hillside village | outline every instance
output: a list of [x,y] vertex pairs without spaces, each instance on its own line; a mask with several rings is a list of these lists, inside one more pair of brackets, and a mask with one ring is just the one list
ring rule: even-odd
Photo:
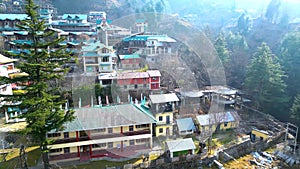
[[[294,145],[293,140],[294,134],[289,135],[285,124],[270,116],[261,113],[248,107],[252,100],[242,91],[226,86],[219,85],[211,86],[202,86],[198,88],[183,88],[178,78],[172,86],[166,81],[168,74],[157,68],[156,64],[161,64],[161,57],[178,59],[176,37],[171,37],[165,34],[159,34],[146,31],[149,23],[143,18],[134,21],[136,28],[124,28],[112,24],[103,11],[92,11],[87,14],[64,14],[56,19],[52,18],[52,9],[40,8],[40,19],[46,19],[47,31],[54,32],[54,37],[64,37],[65,41],[61,43],[57,47],[64,46],[75,59],[63,66],[70,68],[66,76],[67,81],[62,84],[71,90],[75,90],[74,83],[78,82],[74,79],[82,79],[84,85],[96,84],[111,91],[104,95],[100,95],[96,93],[86,96],[69,98],[61,109],[75,109],[75,120],[64,124],[64,129],[47,132],[47,139],[55,140],[48,146],[49,150],[48,156],[51,164],[58,165],[80,164],[98,160],[121,161],[143,157],[143,162],[130,167],[153,168],[159,168],[165,164],[178,163],[189,160],[193,167],[204,164],[212,164],[215,160],[215,165],[222,167],[220,162],[226,162],[256,151],[261,151],[274,146],[288,138],[292,140],[285,148]],[[29,52],[20,48],[25,44],[30,46],[32,42],[28,38],[28,32],[21,31],[16,25],[26,18],[27,14],[0,14],[0,51],[0,75],[11,78],[29,75],[25,72],[22,72],[16,68],[19,61],[18,54]],[[20,108],[7,108],[0,110],[6,124],[24,122],[25,118],[18,118],[27,111]],[[21,91],[26,84],[14,84],[0,85],[0,92],[4,95],[12,95]],[[289,153],[289,158],[288,165],[298,164],[300,160]],[[261,165],[271,168],[272,163],[257,162],[254,157],[250,165]],[[8,104],[1,101],[1,105]],[[183,162],[183,166],[188,164]]]

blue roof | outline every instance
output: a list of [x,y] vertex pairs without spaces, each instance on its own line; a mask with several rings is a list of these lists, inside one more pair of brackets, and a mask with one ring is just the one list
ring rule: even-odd
[[0,20],[7,20],[5,19],[12,20],[24,20],[29,16],[26,14],[0,14]]
[[136,23],[144,23],[146,21],[143,19],[138,19],[137,18]]
[[96,51],[97,49],[105,47],[105,45],[99,41],[98,41],[91,43],[87,44],[87,46],[82,46],[82,50],[83,52],[86,51]]
[[63,19],[68,20],[87,20],[88,15],[84,14],[64,14],[63,17]]
[[232,112],[223,112],[219,113],[213,113],[202,115],[198,115],[197,118],[198,121],[201,126],[206,126],[210,124],[216,124],[218,122],[224,123],[227,122],[231,122],[236,121],[232,114],[230,113]]
[[188,131],[192,130],[195,131],[195,129],[196,129],[193,121],[192,118],[181,118],[183,119],[178,119],[176,120],[179,132],[180,131]]

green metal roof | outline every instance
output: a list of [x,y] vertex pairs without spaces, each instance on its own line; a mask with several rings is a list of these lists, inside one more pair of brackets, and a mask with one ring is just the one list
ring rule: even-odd
[[66,20],[87,20],[87,15],[85,14],[64,14],[62,18]]
[[141,57],[137,54],[133,54],[131,55],[120,55],[120,59],[125,59],[123,60],[130,59],[138,59]]
[[[60,132],[68,132],[75,131],[90,130],[104,128],[124,126],[154,123],[155,121],[150,117],[138,108],[131,104],[121,104],[123,105],[118,105],[102,107],[85,108],[75,109],[74,116],[77,118],[73,121],[64,124],[64,129]],[[57,131],[51,131],[52,133]]]
[[89,52],[85,53],[81,56],[84,57],[96,57],[100,56],[96,53],[98,52]]

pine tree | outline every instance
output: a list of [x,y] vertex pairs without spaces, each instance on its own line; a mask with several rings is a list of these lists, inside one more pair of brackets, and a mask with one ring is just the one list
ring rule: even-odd
[[28,82],[24,89],[25,93],[20,95],[16,95],[15,99],[22,102],[20,106],[23,110],[27,110],[26,114],[24,115],[27,123],[26,130],[39,144],[42,152],[44,164],[44,168],[49,168],[48,151],[47,145],[50,143],[46,136],[47,132],[61,129],[64,123],[74,120],[73,111],[71,110],[66,111],[60,108],[66,101],[60,96],[62,92],[57,83],[61,79],[62,79],[67,71],[67,69],[61,68],[63,64],[71,59],[70,54],[63,48],[58,48],[58,44],[63,41],[63,39],[55,37],[54,32],[48,29],[45,25],[45,21],[39,19],[38,11],[38,7],[34,4],[33,0],[26,0],[26,13],[29,17],[17,26],[23,31],[28,31],[28,39],[30,43],[18,45],[22,49],[29,52],[19,54],[20,62],[18,67],[21,71],[30,74],[26,77],[12,79],[22,84]]
[[293,104],[290,110],[291,110],[291,118],[297,120],[299,120],[300,118],[300,94],[299,94],[297,95],[296,95],[294,99]]
[[285,76],[280,64],[279,64],[276,56],[272,54],[270,49],[266,43],[262,43],[262,44],[258,49],[253,58],[250,66],[248,67],[246,75],[245,87],[249,94],[253,96],[253,100],[256,105],[256,107],[264,112],[272,114],[280,112],[284,107],[282,103],[286,103],[285,91],[286,85],[283,80]]
[[228,62],[230,58],[230,53],[228,49],[227,48],[227,43],[225,38],[224,33],[220,33],[216,40],[214,44],[214,46],[220,59],[223,64]]

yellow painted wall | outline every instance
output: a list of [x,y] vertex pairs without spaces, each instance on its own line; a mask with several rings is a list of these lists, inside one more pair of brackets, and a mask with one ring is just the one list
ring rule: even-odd
[[[156,134],[155,132],[156,136],[166,136],[166,129],[169,128],[169,135],[173,135],[173,126],[171,125],[166,125],[162,126],[156,126],[155,128]],[[163,130],[163,132],[161,133],[159,133],[159,129],[162,128]]]
[[[155,115],[156,121],[157,119],[157,124],[166,124],[166,117],[169,116],[170,118],[170,122],[173,123],[173,112],[165,112],[163,113],[159,113]],[[162,121],[159,121],[159,117],[162,116]]]
[[120,133],[121,131],[121,127],[114,127],[113,129],[113,133]]
[[74,153],[77,152],[77,147],[70,147],[70,153]]
[[[76,138],[76,132],[69,132],[69,137],[72,138]],[[63,134],[63,133],[62,132],[62,134]]]
[[268,134],[255,130],[253,130],[250,132],[254,135],[255,135],[256,140],[259,140],[261,136],[263,139],[264,140],[265,140],[269,137]]

